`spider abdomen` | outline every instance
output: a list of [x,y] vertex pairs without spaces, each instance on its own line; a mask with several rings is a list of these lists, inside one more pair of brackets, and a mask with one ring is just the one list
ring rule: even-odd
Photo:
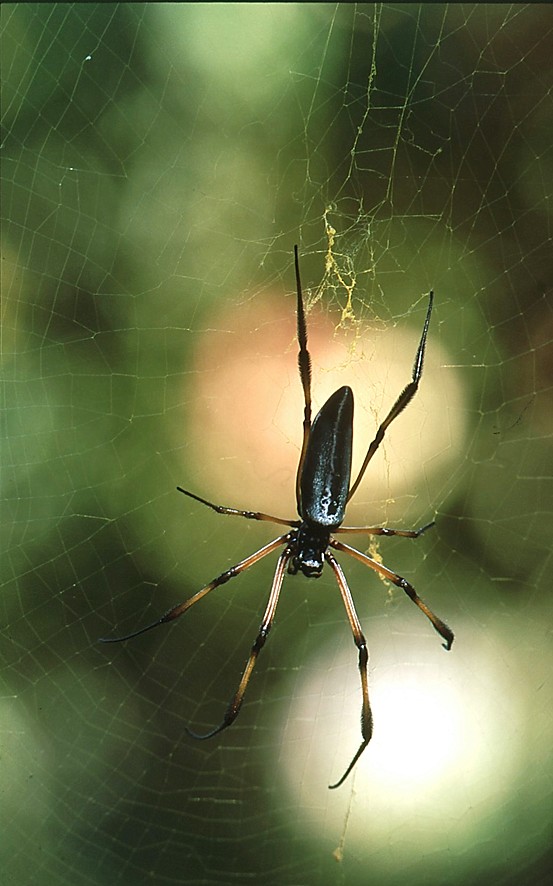
[[301,474],[300,487],[301,496],[300,513],[302,520],[324,527],[336,528],[343,522],[350,484],[353,425],[353,393],[350,387],[344,386],[337,390],[325,403],[313,421]]

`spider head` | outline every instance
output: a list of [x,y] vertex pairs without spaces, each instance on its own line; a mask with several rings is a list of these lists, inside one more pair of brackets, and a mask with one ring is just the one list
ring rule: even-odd
[[303,556],[297,555],[291,559],[288,571],[292,574],[296,574],[300,570],[307,577],[319,577],[323,571],[324,560],[322,556],[319,552],[314,551],[309,553],[305,551]]
[[330,531],[325,527],[304,522],[297,531],[295,551],[290,561],[288,570],[292,575],[300,571],[307,577],[317,578],[321,575],[324,564],[324,554],[330,540]]

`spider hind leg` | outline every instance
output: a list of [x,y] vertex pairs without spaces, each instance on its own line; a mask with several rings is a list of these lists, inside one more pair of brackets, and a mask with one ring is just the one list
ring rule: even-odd
[[367,666],[368,668],[368,649],[345,576],[339,564],[331,553],[327,551],[324,556],[332,569],[339,587],[342,598],[353,635],[354,642],[358,650],[358,666],[361,682],[362,695],[361,728],[362,740],[358,749],[341,778],[336,783],[329,785],[329,789],[335,789],[343,783],[351,772],[363,752],[371,740],[373,728],[373,719],[369,699]]
[[218,726],[204,734],[195,732],[186,726],[187,733],[194,739],[203,740],[213,737],[227,728],[234,722],[240,711],[247,687],[259,654],[265,643],[272,627],[286,568],[292,554],[292,546],[288,545],[278,558],[268,601],[258,633],[245,666],[237,689],[228,706],[222,721]]

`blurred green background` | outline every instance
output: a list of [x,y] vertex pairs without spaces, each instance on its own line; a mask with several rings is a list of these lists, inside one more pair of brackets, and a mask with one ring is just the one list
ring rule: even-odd
[[[551,747],[553,739],[551,612],[553,252],[551,248],[553,12],[548,5],[346,4],[2,4],[2,374],[1,747],[0,862],[6,884],[266,883],[283,884],[545,883],[553,831]],[[333,577],[286,579],[275,625],[235,725],[210,743],[193,742],[183,726],[206,730],[220,721],[257,629],[270,586],[274,557],[212,594],[176,624],[121,645],[101,646],[96,639],[140,628],[278,533],[273,527],[220,517],[175,493],[177,483],[224,504],[293,516],[293,482],[301,431],[301,392],[295,375],[293,243],[301,245],[304,290],[333,334],[311,338],[318,379],[359,362],[378,375],[369,343],[389,328],[399,337],[384,347],[382,388],[355,389],[356,409],[373,423],[397,393],[386,385],[397,362],[407,383],[429,288],[436,290],[425,391],[380,456],[385,488],[371,497],[370,471],[356,498],[355,522],[415,526],[435,517],[437,527],[416,543],[391,538],[377,550],[454,628],[457,640],[447,657],[423,617],[358,563],[344,564],[370,646],[375,736],[351,779],[337,793],[328,791],[358,745],[359,695],[356,654]],[[323,349],[330,339],[347,345],[343,364]],[[280,419],[280,403],[293,406],[295,433]],[[290,467],[277,468],[275,432]]]

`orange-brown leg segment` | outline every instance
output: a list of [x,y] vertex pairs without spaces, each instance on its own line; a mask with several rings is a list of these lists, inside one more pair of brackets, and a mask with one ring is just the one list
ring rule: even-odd
[[255,641],[252,647],[238,687],[228,707],[221,724],[206,734],[198,734],[187,728],[187,733],[194,738],[202,740],[211,738],[231,725],[239,713],[248,684],[259,654],[266,641],[272,626],[287,564],[291,556],[291,551],[288,546],[281,554],[278,559],[267,606]]
[[427,617],[435,629],[446,642],[442,644],[446,650],[450,650],[454,639],[454,634],[448,626],[434,614],[418,595],[414,588],[407,580],[393,572],[382,564],[357,550],[331,538],[330,545],[334,548],[350,555],[375,571],[402,589]]
[[235,577],[288,541],[289,534],[285,534],[272,541],[239,563],[224,572],[186,601],[175,606],[154,622],[136,631],[122,637],[110,638],[101,638],[99,642],[110,643],[121,642],[138,636],[158,626],[172,621],[182,615],[196,603],[204,597],[211,591]]
[[435,520],[416,530],[400,530],[383,527],[353,527],[341,526],[333,530],[334,534],[340,533],[376,535],[377,536],[396,536],[413,538],[417,538],[429,529],[435,525]]
[[237,516],[258,521],[265,521],[273,523],[292,527],[296,527],[300,525],[300,521],[296,520],[288,520],[270,515],[261,512],[249,511],[237,509],[215,504],[177,485],[177,490],[196,501],[200,502],[213,510],[217,513],[225,515]]
[[353,635],[354,642],[358,650],[358,664],[361,681],[362,695],[361,728],[362,740],[358,749],[342,777],[335,783],[329,786],[332,790],[339,787],[349,775],[371,739],[373,728],[372,714],[369,701],[367,668],[368,662],[368,652],[366,643],[345,576],[339,564],[331,553],[327,551],[324,557],[334,572],[339,588]]

